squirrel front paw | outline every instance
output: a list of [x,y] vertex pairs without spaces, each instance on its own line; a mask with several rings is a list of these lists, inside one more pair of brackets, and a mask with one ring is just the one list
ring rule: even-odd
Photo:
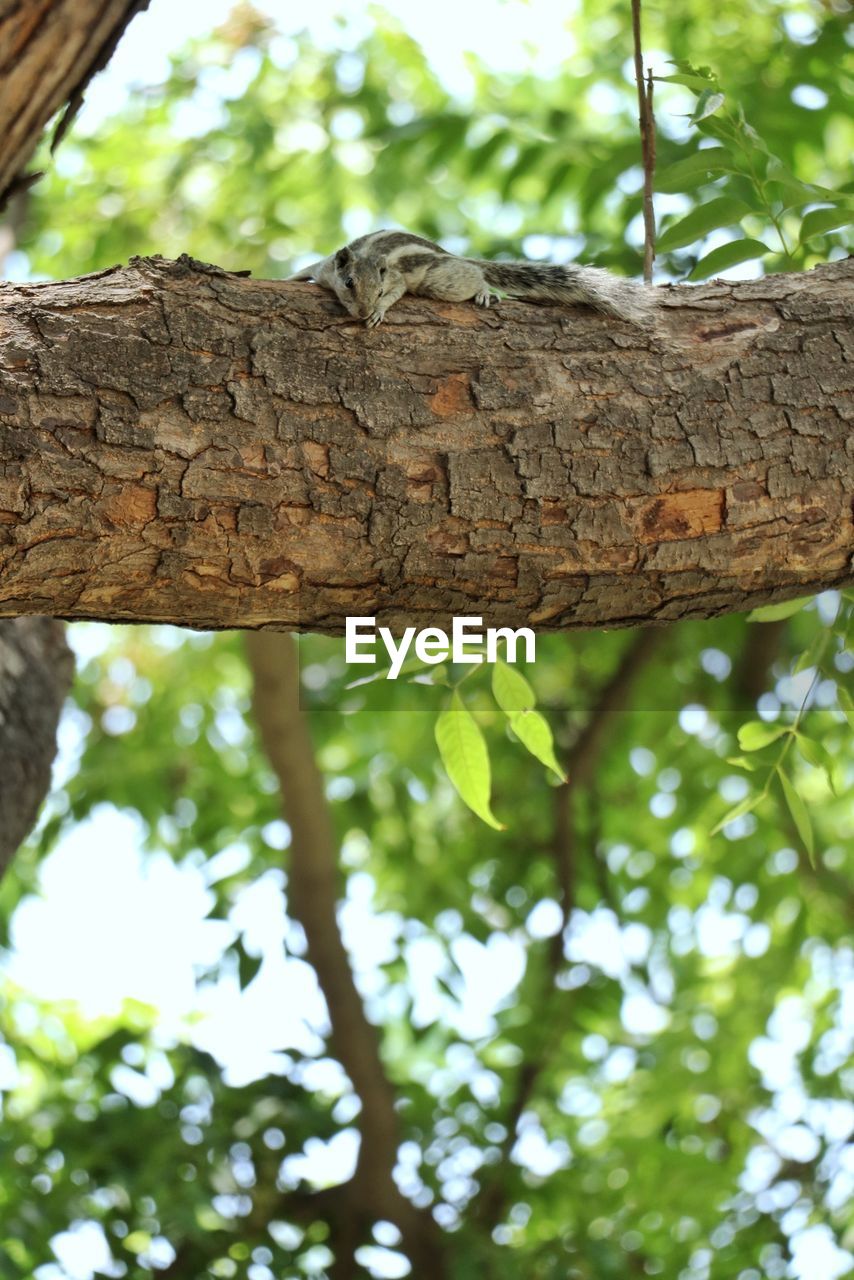
[[484,289],[474,295],[474,304],[487,308],[489,307],[491,299],[491,295],[488,289]]
[[366,321],[366,325],[371,328],[375,327],[382,322],[386,311],[378,308],[369,315]]

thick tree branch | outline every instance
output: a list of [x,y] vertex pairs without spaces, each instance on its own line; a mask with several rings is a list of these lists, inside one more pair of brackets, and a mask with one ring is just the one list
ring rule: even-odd
[[431,1261],[429,1274],[438,1276],[438,1230],[430,1217],[419,1212],[399,1192],[392,1176],[401,1140],[393,1091],[381,1062],[378,1031],[366,1019],[337,923],[336,906],[339,895],[338,848],[305,716],[300,708],[297,649],[292,638],[268,632],[247,635],[246,644],[254,681],[253,704],[263,744],[280,785],[285,815],[291,830],[288,882],[289,907],[305,931],[308,955],[326,1000],[332,1031],[331,1048],[345,1069],[362,1104],[359,1122],[361,1145],[355,1177],[341,1194],[343,1213],[339,1214],[338,1272],[348,1276],[352,1250],[364,1241],[374,1219],[386,1218],[398,1225],[411,1258]]
[[502,302],[495,310],[406,299],[376,332],[353,323],[330,296],[313,286],[242,280],[186,260],[143,260],[75,282],[0,287],[0,613],[170,621],[198,627],[265,626],[340,632],[347,614],[376,614],[389,626],[480,613],[489,624],[529,624],[543,629],[656,622],[717,614],[852,581],[854,458],[850,421],[853,261],[751,282],[662,289],[662,331],[654,339],[584,310]]
[[54,139],[55,145],[83,101],[83,93],[92,76],[106,64],[133,15],[147,8],[149,0],[0,0],[0,166],[0,209],[13,191],[27,185],[33,179],[22,176],[47,122],[59,109],[66,108]]

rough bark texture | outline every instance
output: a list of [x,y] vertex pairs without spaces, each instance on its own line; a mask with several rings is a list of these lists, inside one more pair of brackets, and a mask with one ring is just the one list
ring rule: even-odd
[[132,16],[146,8],[150,0],[0,0],[0,208],[12,190],[29,182],[22,175],[45,125],[60,108],[67,108],[54,138],[54,146],[81,104],[84,90],[92,76],[105,65]]
[[73,659],[65,642],[63,625],[49,618],[34,617],[0,621],[0,876],[18,846],[29,832],[50,782],[51,766],[56,748],[56,730],[60,712],[72,679]]
[[706,616],[852,581],[854,450],[851,431],[853,260],[752,282],[663,289],[661,331],[653,338],[584,310],[504,302],[486,313],[469,305],[404,300],[376,332],[352,322],[329,295],[310,285],[239,279],[190,260],[133,260],[130,266],[69,282],[0,287],[0,613],[168,621],[204,628],[278,626],[339,632],[347,614],[376,614],[387,624],[442,622],[454,614],[481,614],[487,623],[540,627],[609,626]]

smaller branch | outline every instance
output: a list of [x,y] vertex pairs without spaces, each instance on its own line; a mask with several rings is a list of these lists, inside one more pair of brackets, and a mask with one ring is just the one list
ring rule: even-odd
[[398,1226],[414,1269],[424,1262],[424,1273],[441,1279],[440,1232],[433,1219],[415,1208],[399,1191],[392,1176],[401,1139],[394,1092],[381,1059],[379,1033],[366,1017],[339,928],[336,911],[340,884],[337,841],[306,718],[299,704],[298,652],[293,636],[267,631],[246,634],[246,650],[253,677],[253,704],[260,735],[281,789],[285,816],[291,830],[288,894],[290,910],[305,930],[308,956],[326,1000],[332,1031],[331,1048],[346,1071],[361,1102],[359,1124],[361,1143],[355,1174],[347,1187],[348,1213],[337,1220],[333,1249],[336,1254],[336,1277],[347,1277],[362,1229],[378,1218],[386,1218]]
[[94,50],[91,62],[83,70],[76,84],[70,90],[66,107],[56,126],[50,145],[50,152],[52,156],[78,114],[83,103],[85,91],[93,77],[107,65],[132,18],[147,8],[150,0],[130,0],[122,25],[117,25],[109,30],[101,47]]
[[339,892],[338,851],[320,772],[317,766],[306,720],[299,705],[298,655],[293,639],[278,632],[248,633],[244,642],[254,678],[253,703],[261,738],[280,785],[285,813],[292,835],[288,881],[289,905],[306,932],[309,959],[315,969],[328,1006],[334,1051],[345,1068],[362,1103],[362,1146],[370,1151],[370,1161],[390,1177],[396,1158],[398,1139],[394,1098],[381,1062],[377,1029],[367,1021],[335,915]]
[[655,125],[653,110],[653,82],[652,71],[648,70],[645,84],[641,37],[641,0],[632,0],[632,19],[635,75],[639,102],[639,120],[644,177],[643,195],[644,237],[644,282],[652,283],[652,271],[655,254],[655,222],[653,197],[656,156]]
[[51,145],[53,151],[77,113],[90,80],[107,63],[132,18],[147,7],[150,0],[41,0],[40,4],[0,3],[0,132],[4,143],[0,159],[0,210],[10,196],[27,189],[41,174],[23,172],[39,141],[43,128],[58,111],[63,112]]
[[788,625],[788,619],[748,624],[745,640],[735,675],[735,690],[739,701],[754,709],[757,700],[766,689],[771,667],[779,655],[781,639]]
[[577,826],[573,813],[575,797],[590,785],[603,750],[609,738],[616,717],[623,709],[631,687],[638,674],[657,652],[665,640],[665,632],[650,628],[638,630],[634,639],[626,649],[615,672],[601,690],[573,747],[566,762],[568,782],[554,792],[556,808],[553,847],[557,881],[562,893],[564,927],[556,937],[560,945],[573,908],[573,893],[567,894],[565,886],[573,886],[576,860]]

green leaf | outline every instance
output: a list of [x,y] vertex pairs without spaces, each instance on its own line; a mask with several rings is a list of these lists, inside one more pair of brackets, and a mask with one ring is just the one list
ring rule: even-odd
[[814,841],[811,823],[806,805],[793,784],[784,771],[778,767],[777,771],[788,808],[812,864],[814,865]]
[[533,709],[536,703],[534,691],[524,676],[513,667],[499,659],[494,665],[492,671],[492,692],[499,707],[508,715]]
[[698,66],[685,59],[668,59],[668,64],[676,67],[679,71],[701,79],[706,86],[717,88],[717,78],[711,67],[707,65]]
[[548,180],[541,202],[545,205],[551,199],[563,188],[567,180],[573,173],[577,167],[574,161],[561,161],[553,170]]
[[831,791],[836,795],[836,790],[833,778],[833,761],[823,746],[819,743],[799,732],[795,735],[798,750],[807,762],[814,767],[824,772]]
[[831,633],[828,629],[823,629],[813,639],[807,649],[803,651],[794,666],[793,673],[797,674],[810,667],[819,667],[830,641]]
[[710,174],[737,172],[732,156],[725,147],[708,147],[698,151],[665,167],[656,177],[656,189],[663,193],[677,193],[695,186],[708,179]]
[[749,721],[738,730],[738,743],[742,751],[750,752],[761,749],[780,738],[789,731],[788,727],[771,725],[760,721]]
[[[350,681],[344,686],[348,691],[386,679],[393,665],[388,662],[370,672],[368,675],[359,677]],[[421,673],[432,669],[413,653],[401,665],[398,672],[398,677],[409,675],[414,672]]]
[[750,757],[741,755],[741,756],[726,757],[726,762],[731,765],[752,772],[756,771],[762,767],[760,763]]
[[506,176],[501,188],[503,197],[507,199],[514,185],[533,170],[541,174],[548,160],[553,153],[553,147],[539,144],[524,148]]
[[539,712],[531,710],[523,710],[510,715],[509,719],[511,728],[520,741],[533,756],[558,776],[562,782],[566,782],[567,778],[557,761],[554,753],[552,733],[547,721]]
[[491,782],[489,756],[485,740],[479,727],[457,693],[453,694],[451,708],[441,713],[435,726],[435,735],[441,759],[450,780],[465,804],[488,825],[498,830],[505,829],[492,814],[490,807],[490,794]]
[[722,830],[725,826],[750,812],[757,807],[763,797],[764,793],[760,792],[746,797],[726,813],[723,817],[711,830],[710,836],[714,836]]
[[807,596],[759,607],[749,612],[746,619],[750,622],[771,622],[781,620],[789,617],[800,611],[813,597]]
[[690,119],[692,123],[697,123],[714,114],[723,104],[725,100],[725,94],[707,88],[700,94],[694,111]]
[[854,729],[854,700],[847,690],[838,684],[837,687],[837,696],[841,707],[852,729]]
[[697,90],[701,92],[709,90],[709,80],[697,74],[687,73],[677,73],[677,74],[666,76],[654,76],[653,79],[658,83],[676,83]]
[[748,238],[728,243],[712,251],[699,260],[686,279],[690,281],[702,280],[747,260],[761,257],[773,251],[762,242]]
[[751,213],[750,207],[742,200],[729,196],[721,196],[706,202],[668,228],[658,239],[657,248],[658,252],[666,252],[686,246],[701,238],[712,230],[738,223],[741,218]]
[[486,172],[496,154],[503,148],[511,144],[513,138],[507,128],[499,128],[480,146],[474,148],[470,151],[468,169],[470,174]]
[[838,229],[854,225],[854,209],[847,207],[837,207],[825,209],[817,209],[806,214],[802,220],[799,237],[801,244],[814,237]]

